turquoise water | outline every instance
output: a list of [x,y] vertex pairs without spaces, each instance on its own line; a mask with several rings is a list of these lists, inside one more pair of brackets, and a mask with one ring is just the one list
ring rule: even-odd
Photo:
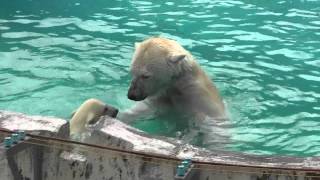
[[[201,65],[215,82],[227,104],[231,114],[233,126],[232,145],[229,150],[260,154],[282,154],[304,156],[320,156],[320,1],[312,0],[263,1],[259,0],[212,0],[149,1],[73,0],[64,1],[56,0],[47,1],[33,0],[26,1],[10,0],[2,0],[0,8],[0,109],[12,110],[32,114],[47,115],[68,118],[71,112],[85,100],[92,97],[100,99],[122,109],[129,107],[134,103],[126,99],[126,93],[130,79],[128,71],[134,43],[152,35],[161,35],[177,40],[196,57]],[[135,126],[154,134],[170,135],[173,128],[169,121],[164,118],[138,122]]]

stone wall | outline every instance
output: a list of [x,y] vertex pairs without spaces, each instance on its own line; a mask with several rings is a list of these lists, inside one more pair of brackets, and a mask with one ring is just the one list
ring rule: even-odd
[[[0,151],[0,180],[12,180],[16,179],[35,180],[41,179],[46,180],[55,180],[60,179],[67,180],[71,179],[84,180],[174,180],[174,178],[177,161],[170,161],[151,157],[120,153],[87,146],[83,147],[72,145],[73,146],[62,145],[52,141],[43,142],[36,140],[27,140],[26,143],[19,144],[16,149],[20,149],[19,152],[13,153],[6,149],[1,144]],[[199,170],[197,176],[192,179],[201,180],[267,180],[308,179],[320,179],[320,173],[316,171],[320,169],[320,158],[306,158],[262,156],[256,156],[244,154],[228,152],[211,152],[204,149],[198,148],[192,146],[173,139],[162,137],[154,137],[146,134],[115,119],[104,117],[99,122],[92,130],[91,136],[83,139],[84,142],[113,147],[145,153],[160,155],[166,157],[181,158],[191,157]],[[0,111],[0,128],[11,130],[24,130],[29,133],[52,137],[68,139],[68,122],[62,119],[37,116],[31,116],[5,111]],[[199,165],[200,162],[211,163],[215,163],[215,166]],[[0,139],[4,137],[4,133],[0,133]],[[306,178],[311,175],[316,177],[310,178]]]

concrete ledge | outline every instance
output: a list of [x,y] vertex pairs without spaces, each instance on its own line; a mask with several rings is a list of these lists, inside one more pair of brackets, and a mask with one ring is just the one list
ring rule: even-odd
[[12,112],[8,111],[0,111],[0,128],[2,128],[10,130],[23,130],[27,132],[39,134],[64,138],[68,138],[69,136],[69,125],[67,121],[66,120],[52,117],[34,116],[28,116],[21,113]]
[[[193,161],[197,161],[196,167],[200,169],[200,174],[198,180],[228,180],[232,179],[237,180],[284,179],[313,179],[315,180],[320,178],[320,157],[301,158],[278,156],[257,156],[238,153],[218,151],[212,152],[205,149],[195,147],[170,138],[150,136],[142,132],[115,119],[107,117],[103,117],[96,126],[91,127],[92,135],[84,139],[85,142],[140,152],[156,154],[178,158],[193,157]],[[59,179],[82,179],[99,180],[103,179],[122,180],[173,180],[174,178],[177,162],[118,153],[114,152],[97,150],[89,147],[76,147],[71,151],[65,151],[63,146],[57,147],[55,143],[47,142],[45,147],[42,147],[42,174],[41,179],[46,179],[50,180]],[[4,111],[0,111],[0,128],[12,130],[25,130],[32,133],[38,133],[52,137],[68,138],[68,125],[67,121],[61,119],[36,116],[28,116],[18,113]],[[34,161],[32,146],[30,148],[18,153],[15,157],[18,166],[19,172],[24,179],[32,179],[34,175],[32,159]],[[0,173],[1,179],[6,180],[14,179],[6,159],[6,151],[2,148],[0,151]],[[216,163],[213,165],[205,165],[209,163]]]

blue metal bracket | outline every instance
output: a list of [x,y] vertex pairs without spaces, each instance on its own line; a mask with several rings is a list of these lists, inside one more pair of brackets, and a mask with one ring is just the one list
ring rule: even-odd
[[195,165],[193,164],[192,163],[191,159],[185,159],[187,160],[183,160],[177,167],[175,178],[175,180],[192,180],[199,179],[199,176],[200,174],[198,169],[195,169]]

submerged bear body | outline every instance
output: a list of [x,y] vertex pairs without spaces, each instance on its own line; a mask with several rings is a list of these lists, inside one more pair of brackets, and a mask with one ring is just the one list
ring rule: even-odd
[[217,119],[226,119],[226,114],[224,104],[211,80],[201,68],[191,54],[175,41],[157,37],[148,39],[135,45],[135,51],[132,59],[131,70],[132,79],[128,94],[128,98],[135,101],[139,101],[133,108],[119,114],[119,118],[125,121],[129,122],[147,115],[158,113],[165,113],[169,111],[174,111],[180,114],[187,115],[191,118],[200,120],[209,117]]

